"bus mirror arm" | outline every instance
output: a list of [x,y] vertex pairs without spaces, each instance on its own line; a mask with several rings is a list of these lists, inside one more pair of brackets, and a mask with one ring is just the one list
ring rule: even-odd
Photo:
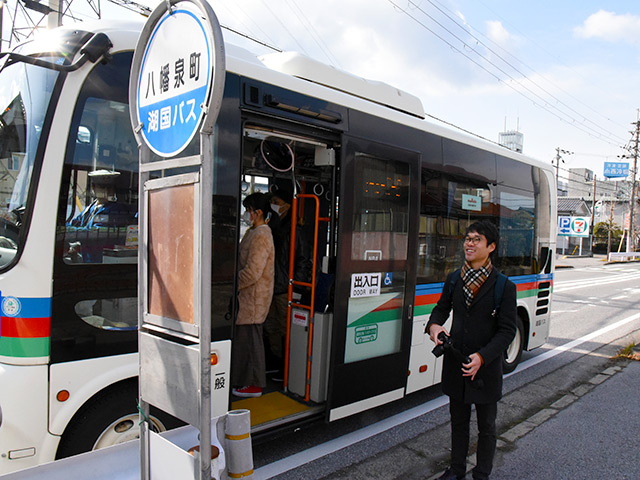
[[0,68],[0,72],[8,66],[18,62],[22,62],[45,68],[63,72],[71,72],[77,70],[89,60],[95,63],[101,58],[108,60],[111,58],[107,51],[113,46],[109,38],[104,33],[100,33],[93,36],[80,50],[81,56],[75,63],[68,65],[62,65],[49,61],[26,55],[22,55],[14,52],[7,52],[0,54],[0,58],[7,56],[7,58]]

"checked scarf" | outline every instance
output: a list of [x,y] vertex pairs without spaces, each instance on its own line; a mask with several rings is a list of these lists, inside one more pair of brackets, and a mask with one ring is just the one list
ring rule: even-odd
[[461,276],[463,280],[463,288],[466,306],[468,308],[471,304],[475,295],[489,276],[492,270],[492,265],[490,259],[488,258],[484,265],[480,269],[476,270],[472,269],[468,262],[465,263],[461,270]]

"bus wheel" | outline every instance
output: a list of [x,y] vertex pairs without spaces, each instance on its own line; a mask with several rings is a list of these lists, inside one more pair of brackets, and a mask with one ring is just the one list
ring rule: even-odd
[[516,327],[517,325],[515,336],[513,340],[505,352],[503,363],[503,373],[509,373],[515,370],[521,358],[524,342],[524,326],[521,318],[518,314],[516,318]]
[[[66,428],[57,451],[56,459],[64,458],[81,453],[122,443],[139,437],[139,419],[137,407],[137,385],[132,382],[125,387],[113,389],[97,396],[80,409]],[[150,417],[151,429],[157,432],[164,431],[184,424],[181,421],[163,412],[152,409]]]

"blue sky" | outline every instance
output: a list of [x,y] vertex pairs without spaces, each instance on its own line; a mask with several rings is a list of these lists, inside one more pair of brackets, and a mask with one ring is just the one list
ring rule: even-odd
[[[282,50],[294,50],[358,75],[394,85],[421,98],[426,112],[496,142],[500,130],[518,128],[524,135],[524,153],[545,162],[551,162],[558,147],[575,153],[564,157],[563,167],[589,167],[602,179],[603,161],[615,161],[629,139],[640,106],[640,2],[628,0],[534,1],[508,0],[322,0],[210,0],[221,24],[248,34]],[[226,41],[240,44],[259,54],[269,50],[223,30]],[[122,18],[127,12],[103,0],[104,18]],[[158,3],[138,0],[152,7]]]

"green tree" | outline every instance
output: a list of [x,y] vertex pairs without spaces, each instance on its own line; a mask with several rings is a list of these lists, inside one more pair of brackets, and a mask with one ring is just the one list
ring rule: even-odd
[[620,240],[623,234],[623,232],[619,225],[614,222],[605,221],[607,222],[599,222],[595,225],[594,230],[594,236],[599,240],[602,238],[607,239],[609,232],[610,230],[612,239]]

